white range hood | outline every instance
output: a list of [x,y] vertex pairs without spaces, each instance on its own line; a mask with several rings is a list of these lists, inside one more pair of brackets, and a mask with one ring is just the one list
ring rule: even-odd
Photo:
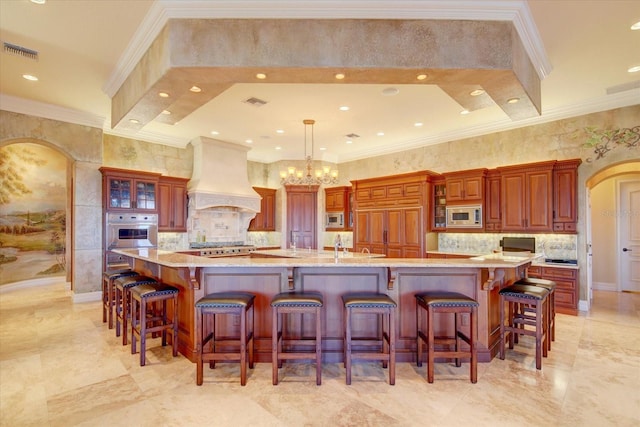
[[200,137],[191,141],[194,157],[192,177],[188,184],[189,206],[189,242],[197,242],[198,236],[206,236],[206,241],[216,243],[245,242],[248,227],[251,220],[260,209],[261,196],[250,186],[247,171],[247,153],[249,148],[204,137]]

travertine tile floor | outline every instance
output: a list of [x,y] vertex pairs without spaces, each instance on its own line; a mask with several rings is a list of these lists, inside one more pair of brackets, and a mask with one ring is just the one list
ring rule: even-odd
[[496,359],[487,364],[480,364],[478,384],[468,382],[468,365],[458,370],[447,364],[437,364],[435,384],[428,384],[425,379],[426,363],[420,368],[408,363],[398,364],[396,386],[388,386],[386,372],[374,364],[355,365],[353,385],[345,386],[344,370],[340,364],[324,364],[323,385],[315,386],[313,365],[291,365],[285,368],[280,385],[271,386],[271,364],[259,363],[251,373],[246,387],[240,387],[237,364],[223,364],[213,372],[205,370],[205,385],[195,386],[195,366],[183,357],[171,358],[169,347],[163,348],[153,339],[145,368],[101,321],[101,303],[73,304],[65,283],[0,292],[0,425],[5,426],[193,426],[411,426],[415,425],[438,426],[535,426],[556,425],[579,426],[640,426],[640,294],[598,292],[591,312],[577,317],[558,315],[556,341],[540,372],[535,370],[533,343],[526,338],[503,361]]

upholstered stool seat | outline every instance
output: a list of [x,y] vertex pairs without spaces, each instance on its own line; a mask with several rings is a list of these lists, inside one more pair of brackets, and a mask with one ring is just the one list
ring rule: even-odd
[[129,268],[114,268],[108,269],[103,273],[102,290],[102,305],[103,323],[108,322],[108,328],[113,330],[113,313],[115,306],[115,291],[114,280],[120,277],[124,277],[138,275],[138,273]]
[[[457,367],[461,367],[461,358],[470,358],[470,382],[477,383],[477,348],[478,326],[477,316],[478,302],[467,296],[456,292],[442,291],[429,291],[416,294],[417,344],[417,366],[422,366],[423,344],[427,345],[428,351],[427,381],[432,384],[434,380],[434,364],[436,358],[454,358]],[[435,315],[440,313],[449,313],[454,315],[454,327],[453,336],[441,337],[435,336]],[[461,329],[463,323],[461,318],[464,313],[469,314],[469,333],[465,334]],[[448,346],[449,350],[436,350],[436,344]],[[423,311],[426,311],[426,333],[423,327]],[[467,342],[469,350],[462,350],[461,341]],[[454,349],[449,348],[453,345]]]
[[[156,282],[154,283],[146,283],[131,287],[129,291],[131,295],[131,353],[136,354],[136,337],[140,338],[140,366],[144,366],[146,358],[146,335],[160,333],[162,346],[166,346],[167,340],[167,332],[171,332],[173,358],[177,356],[178,352],[178,289],[163,283]],[[168,302],[171,302],[171,320],[169,317]]]
[[[536,353],[536,369],[542,369],[542,357],[547,357],[548,344],[546,340],[548,339],[548,323],[547,318],[548,312],[549,290],[542,287],[520,284],[514,284],[500,290],[500,359],[505,360],[505,335],[509,332],[509,348],[513,349],[515,335],[527,335],[535,337]],[[530,309],[522,310],[517,307],[526,306]],[[505,302],[509,313],[505,316]]]
[[114,280],[115,294],[116,336],[120,337],[120,328],[122,324],[122,341],[123,345],[128,345],[128,322],[130,315],[129,311],[131,306],[130,288],[143,284],[152,283],[158,283],[154,278],[142,275],[133,275],[120,277]]
[[[197,364],[196,385],[203,385],[203,362],[209,362],[210,368],[215,368],[215,361],[240,361],[241,385],[246,385],[247,373],[247,351],[249,368],[253,369],[254,357],[254,305],[255,295],[247,292],[222,292],[209,294],[199,300],[195,304],[196,317],[195,334],[197,350]],[[236,315],[240,317],[239,337],[216,337],[216,315]],[[240,345],[238,352],[219,352],[217,347],[226,346],[230,344]],[[209,351],[205,351],[205,346],[209,346]]]
[[[342,296],[344,307],[344,325],[345,329],[344,346],[344,361],[346,372],[346,384],[351,385],[351,368],[353,360],[381,360],[384,368],[389,367],[389,385],[395,385],[395,315],[396,305],[395,301],[385,294],[371,293],[354,293]],[[378,337],[353,338],[352,333],[352,317],[356,314],[376,314],[382,317],[381,331]],[[355,345],[368,346],[381,346],[381,350],[377,352],[360,350],[356,351],[352,350]]]
[[548,328],[550,339],[547,340],[548,346],[548,350],[551,350],[551,342],[555,340],[555,291],[557,286],[556,282],[550,280],[538,278],[534,278],[526,277],[528,278],[523,278],[517,281],[516,284],[522,284],[542,287],[549,290],[549,294],[548,313],[547,317],[548,321]]
[[[276,295],[271,299],[272,315],[272,385],[278,385],[278,368],[282,366],[282,360],[315,360],[316,366],[316,384],[321,386],[322,354],[322,345],[321,310],[323,306],[323,295],[317,292],[284,292]],[[296,337],[285,337],[285,331],[286,315],[300,313],[302,318],[305,314],[315,315],[315,338],[309,338],[303,337],[303,326],[300,322],[300,331],[295,333]],[[313,352],[299,350],[294,348],[302,346],[314,346]],[[295,349],[285,349],[289,346]]]

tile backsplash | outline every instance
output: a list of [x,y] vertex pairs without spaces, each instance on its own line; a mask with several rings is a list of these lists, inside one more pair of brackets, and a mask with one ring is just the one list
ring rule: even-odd
[[542,254],[547,258],[577,259],[577,235],[551,234],[538,234],[534,235],[520,234],[466,233],[440,233],[438,236],[438,251],[444,252],[476,254],[484,254],[489,253],[495,250],[500,250],[500,240],[504,237],[534,237],[536,240],[536,253]]

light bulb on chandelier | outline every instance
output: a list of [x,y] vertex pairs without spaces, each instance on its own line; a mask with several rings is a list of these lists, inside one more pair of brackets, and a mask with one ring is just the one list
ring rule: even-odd
[[[305,126],[305,134],[304,138],[305,150],[305,170],[299,170],[292,166],[287,167],[287,171],[280,171],[281,181],[281,185],[305,185],[338,184],[338,173],[337,169],[332,169],[328,166],[323,166],[322,169],[315,169],[315,175],[313,169],[314,133],[314,128],[315,120],[309,119],[305,119],[303,122]],[[310,154],[307,154],[307,134],[310,127],[311,137],[311,149]]]

